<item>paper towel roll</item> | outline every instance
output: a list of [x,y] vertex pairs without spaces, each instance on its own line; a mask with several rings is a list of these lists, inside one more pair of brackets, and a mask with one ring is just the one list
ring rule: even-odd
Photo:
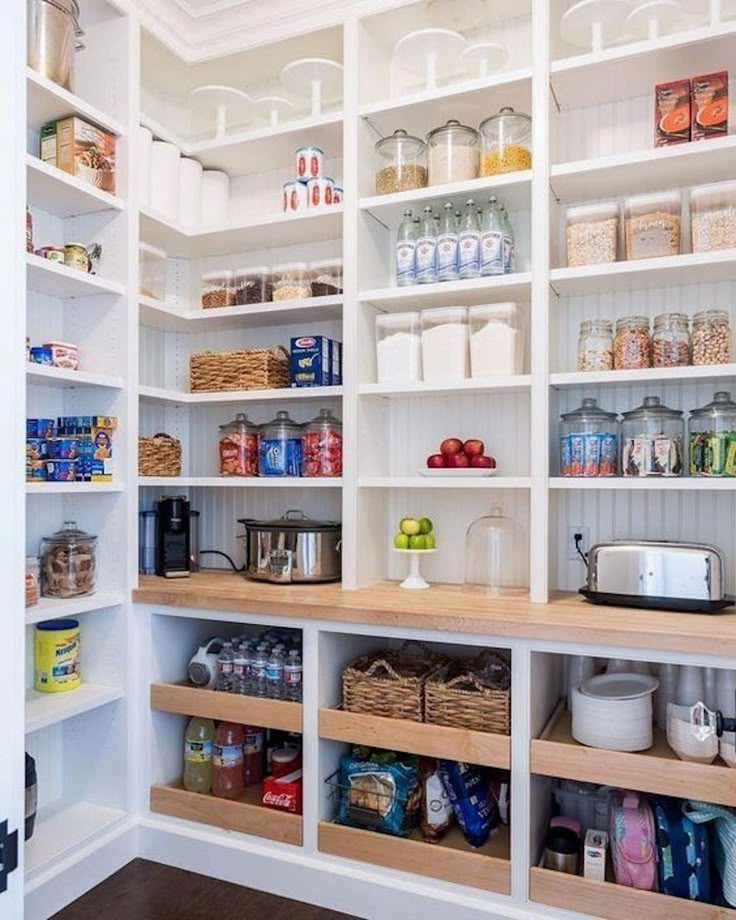
[[154,141],[152,145],[151,166],[151,186],[150,201],[151,209],[160,214],[170,221],[175,223],[178,219],[179,203],[179,168],[180,152],[178,146],[166,142]]
[[150,205],[151,176],[151,161],[153,137],[152,133],[147,127],[139,126],[136,133],[136,169],[138,174],[139,192],[139,205],[146,207]]
[[183,226],[189,228],[198,228],[202,222],[202,183],[203,167],[198,161],[190,158],[182,157],[180,161],[179,206],[179,223]]
[[224,172],[212,170],[204,170],[202,176],[202,226],[220,225],[227,223],[229,218],[229,176]]

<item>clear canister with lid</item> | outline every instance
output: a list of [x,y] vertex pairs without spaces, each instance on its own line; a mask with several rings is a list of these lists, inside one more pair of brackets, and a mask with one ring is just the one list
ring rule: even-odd
[[622,469],[624,477],[677,477],[683,475],[684,463],[684,441],[685,427],[682,411],[671,409],[663,405],[659,397],[650,396],[644,398],[642,405],[623,414],[622,431]]
[[290,418],[288,411],[278,411],[275,418],[261,426],[259,433],[259,474],[264,477],[297,477],[301,476],[302,458],[302,426]]
[[394,314],[378,314],[375,319],[377,383],[411,383],[420,381],[422,377],[421,322],[419,311]]
[[233,272],[229,270],[220,270],[203,274],[201,278],[202,285],[201,304],[204,309],[211,309],[235,305],[235,294]]
[[566,258],[568,267],[573,267],[616,262],[618,255],[619,219],[619,206],[616,200],[568,208],[566,214]]
[[296,262],[292,263],[283,263],[272,267],[273,280],[273,302],[310,298],[312,294],[311,285],[311,276],[306,262]]
[[581,322],[578,341],[577,358],[577,371],[611,371],[614,367],[613,323],[606,319],[591,319]]
[[302,432],[302,476],[307,477],[341,477],[343,468],[343,448],[342,423],[327,409],[321,409],[318,416],[305,425]]
[[251,477],[258,476],[258,449],[259,426],[251,421],[244,413],[238,413],[233,420],[219,427],[219,452],[220,476],[226,477],[233,476]]
[[522,373],[524,341],[520,312],[516,303],[504,303],[470,307],[468,311],[470,332],[470,376],[475,379],[488,377],[513,375]]
[[625,251],[627,260],[634,260],[677,255],[680,251],[681,223],[681,194],[679,190],[668,191],[639,195],[628,198],[625,203]]
[[97,537],[81,530],[74,521],[67,521],[61,529],[50,536],[42,538],[40,547],[42,590],[43,597],[66,598],[86,596],[94,593],[97,579]]
[[490,176],[498,174],[530,169],[532,164],[531,143],[531,116],[517,112],[511,107],[502,107],[498,113],[484,120],[480,125],[483,149],[480,172],[481,176]]
[[469,337],[468,308],[460,306],[424,310],[421,314],[422,332],[422,361],[424,381],[456,381],[464,379],[468,376],[469,355]]
[[689,366],[691,357],[691,350],[689,318],[686,314],[678,313],[668,313],[655,316],[652,340],[652,367],[666,367]]
[[723,310],[712,309],[700,311],[693,316],[692,335],[692,365],[709,365],[726,364],[731,361],[732,335],[728,313]]
[[616,476],[618,471],[619,434],[618,418],[616,413],[607,411],[599,407],[596,398],[585,398],[577,409],[561,415],[560,428],[560,469],[562,477],[588,477],[592,478]]
[[480,161],[480,137],[478,131],[469,126],[462,125],[458,120],[450,119],[444,125],[433,129],[428,135],[428,182],[430,186],[474,179],[478,177]]
[[651,352],[650,323],[648,317],[640,315],[629,315],[616,320],[614,344],[614,366],[615,370],[640,369],[651,367]]
[[340,257],[312,262],[309,267],[311,279],[311,292],[313,297],[324,296],[336,296],[343,293],[343,261]]
[[378,141],[374,146],[380,163],[376,176],[376,191],[378,195],[395,193],[427,186],[426,144],[422,139],[409,135],[404,129],[396,129],[393,134]]
[[690,198],[692,248],[693,253],[706,252],[736,248],[736,181],[713,183],[691,189]]
[[235,272],[235,279],[234,288],[236,305],[256,305],[273,301],[273,285],[271,271],[268,266],[255,266],[255,267],[240,269]]
[[723,391],[715,392],[712,402],[691,411],[689,422],[689,468],[691,476],[702,477],[736,477],[736,402],[732,401],[730,393]]

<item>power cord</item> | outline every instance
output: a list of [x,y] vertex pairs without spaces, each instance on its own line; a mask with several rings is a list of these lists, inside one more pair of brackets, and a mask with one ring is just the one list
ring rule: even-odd
[[241,573],[245,571],[245,565],[239,568],[236,565],[230,556],[224,552],[215,550],[200,550],[200,556],[208,554],[217,555],[223,557],[228,561],[234,572]]
[[576,533],[572,536],[574,536],[575,549],[587,567],[588,561],[588,555],[581,550],[580,545],[583,539],[583,533]]

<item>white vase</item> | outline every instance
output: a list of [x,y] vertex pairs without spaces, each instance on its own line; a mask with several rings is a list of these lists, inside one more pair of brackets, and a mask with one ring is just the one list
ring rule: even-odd
[[717,708],[721,711],[724,716],[731,718],[736,717],[736,671],[729,669],[718,669],[716,676],[716,690]]
[[660,666],[659,675],[659,686],[655,694],[655,717],[658,728],[664,732],[667,728],[667,704],[676,702],[678,678],[678,665],[665,663]]
[[596,671],[596,664],[594,658],[580,655],[568,656],[569,665],[567,676],[567,701],[568,711],[572,712],[572,690],[577,687],[586,680],[594,675]]
[[680,666],[677,687],[676,701],[678,705],[687,706],[692,706],[699,702],[704,702],[704,694],[703,670],[701,667],[684,665]]

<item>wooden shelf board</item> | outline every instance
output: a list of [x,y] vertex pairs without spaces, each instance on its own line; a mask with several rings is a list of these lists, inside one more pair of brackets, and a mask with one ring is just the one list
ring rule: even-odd
[[342,315],[343,296],[319,297],[276,303],[208,309],[180,310],[164,301],[141,296],[139,300],[141,325],[153,328],[186,333],[195,333],[270,326],[291,325],[300,321],[318,322],[339,320]]
[[124,491],[125,487],[122,483],[114,482],[64,482],[42,481],[30,481],[25,484],[26,495],[75,494],[94,494],[119,493]]
[[427,844],[416,830],[410,838],[401,838],[323,821],[318,826],[318,850],[322,853],[466,886],[506,895],[510,894],[509,829],[502,826],[482,848],[474,849],[468,845],[458,827],[453,827],[438,844]]
[[390,398],[399,398],[433,396],[475,395],[498,392],[523,392],[531,387],[531,375],[520,374],[479,379],[470,379],[453,383],[429,382],[420,381],[415,383],[402,384],[378,383],[364,384],[359,387],[359,394],[363,396],[372,396]]
[[453,477],[426,477],[418,476],[360,477],[359,482],[359,488],[421,489],[442,490],[450,489],[471,490],[529,489],[531,485],[531,477],[493,476],[473,478]]
[[708,382],[726,381],[736,377],[736,362],[722,365],[708,365],[681,367],[670,367],[604,371],[551,373],[549,380],[551,387],[587,387],[604,385],[608,387],[615,386],[628,386],[639,383],[682,383],[683,381]]
[[150,693],[151,709],[160,711],[253,725],[298,733],[302,733],[302,704],[294,702],[264,699],[221,692],[179,684],[151,684]]
[[188,792],[179,782],[169,785],[153,785],[150,791],[150,807],[153,812],[292,845],[302,846],[302,816],[266,808],[261,804],[262,794],[261,784],[246,788],[244,795],[239,800],[226,800],[211,795]]
[[579,477],[554,477],[549,480],[549,488],[553,490],[585,490],[604,491],[608,490],[625,491],[666,491],[671,492],[694,491],[736,491],[736,478],[698,477],[628,477],[618,476],[593,478]]
[[80,370],[73,370],[30,363],[26,365],[26,381],[30,384],[47,387],[56,387],[66,389],[85,387],[96,387],[120,390],[124,388],[125,382],[123,378],[104,374],[92,373]]
[[210,404],[225,404],[230,403],[337,399],[342,397],[344,389],[340,386],[287,388],[267,390],[201,392],[192,393],[151,386],[139,385],[139,395],[141,399],[173,405]]
[[430,757],[438,757],[510,770],[510,737],[491,733],[442,726],[344,711],[340,709],[321,708],[319,712],[319,733],[322,738],[397,750]]
[[139,487],[186,488],[262,489],[317,488],[337,489],[342,488],[343,481],[341,477],[222,477],[146,477],[140,476],[138,481]]

